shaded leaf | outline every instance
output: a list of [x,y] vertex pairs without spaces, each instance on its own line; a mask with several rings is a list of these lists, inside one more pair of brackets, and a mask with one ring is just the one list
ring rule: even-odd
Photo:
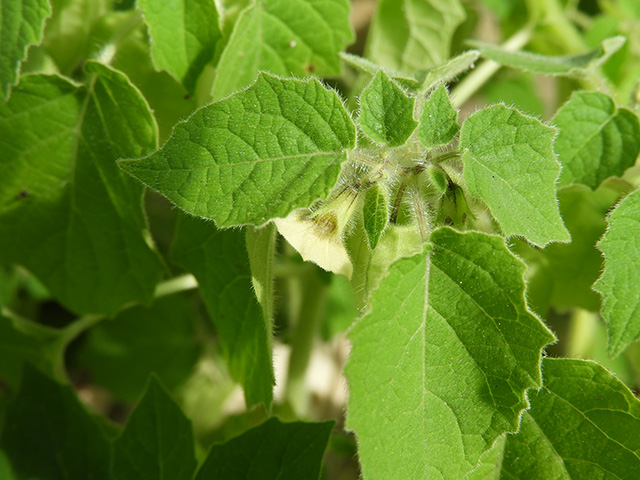
[[604,301],[602,315],[607,324],[608,334],[608,351],[611,356],[617,356],[631,343],[640,337],[640,194],[640,190],[636,190],[619,203],[609,216],[607,231],[598,244],[598,248],[603,252],[605,259],[605,267],[602,275],[594,285],[594,289],[602,294]]
[[141,206],[143,188],[117,168],[115,161],[119,156],[137,156],[155,147],[157,131],[155,122],[144,99],[123,75],[101,64],[91,63],[86,67],[90,78],[86,87],[79,87],[57,76],[26,76],[14,91],[9,102],[0,106],[0,148],[4,153],[0,158],[3,174],[0,178],[0,260],[22,264],[37,276],[60,302],[74,312],[114,314],[125,302],[145,302],[150,299],[162,270],[157,256],[149,247],[143,235],[146,225]]
[[187,216],[181,216],[171,254],[173,260],[194,274],[198,281],[207,310],[219,334],[222,350],[227,360],[231,374],[244,388],[247,406],[262,402],[269,408],[271,403],[274,377],[272,364],[270,326],[265,324],[265,318],[252,289],[252,276],[244,231],[238,230],[219,230],[213,223]]
[[316,80],[285,80],[262,73],[253,87],[199,110],[189,118],[176,126],[170,139],[162,148],[147,157],[119,161],[120,167],[163,195],[189,213],[214,219],[219,226],[250,224],[261,225],[271,218],[283,217],[296,207],[307,206],[319,197],[324,197],[335,183],[347,150],[355,146],[355,128],[339,97]]
[[196,81],[206,64],[213,61],[217,42],[222,37],[218,25],[218,14],[215,3],[210,0],[172,0],[159,3],[151,0],[137,0],[137,7],[143,12],[151,37],[151,54],[156,69],[168,71],[191,92],[195,90]]
[[191,480],[196,467],[194,439],[191,424],[180,408],[165,390],[155,376],[151,376],[143,396],[136,408],[132,412],[122,433],[115,441],[112,468],[112,473],[115,479],[120,480],[136,479],[143,480],[163,479],[182,480]]
[[253,83],[260,70],[284,76],[306,76],[310,74],[321,76],[337,76],[340,72],[340,63],[338,55],[354,38],[349,19],[350,6],[348,0],[290,0],[285,2],[277,0],[253,0],[252,4],[240,14],[230,38],[217,65],[217,73],[212,92],[214,99],[220,99]]
[[3,0],[0,4],[0,102],[8,99],[10,87],[17,83],[20,63],[26,58],[28,46],[41,42],[45,19],[51,14],[50,7],[48,0]]
[[556,182],[561,170],[553,150],[554,129],[531,117],[526,116],[514,109],[498,104],[476,112],[462,124],[460,144],[464,150],[464,178],[469,192],[484,201],[500,224],[505,235],[522,235],[534,244],[541,245],[554,241],[568,242],[570,238],[559,214],[556,196]]
[[21,389],[16,397],[8,406],[0,443],[0,447],[7,454],[17,478],[41,478],[49,480],[88,479],[109,480],[110,445],[99,427],[85,410],[70,387],[59,385],[32,367],[28,366],[24,372]]
[[633,166],[640,151],[640,127],[637,116],[631,111],[623,108],[617,109],[610,97],[598,92],[575,92],[567,103],[560,108],[553,120],[558,129],[558,134],[555,144],[555,150],[563,167],[559,182],[559,186],[574,183],[582,183],[594,189],[609,176],[621,177],[627,168]]
[[322,459],[332,430],[334,425],[333,421],[318,423],[306,423],[302,422],[282,423],[276,418],[272,418],[222,445],[214,445],[194,480],[232,479],[237,480],[252,480],[258,478],[265,480],[318,480],[320,472]]

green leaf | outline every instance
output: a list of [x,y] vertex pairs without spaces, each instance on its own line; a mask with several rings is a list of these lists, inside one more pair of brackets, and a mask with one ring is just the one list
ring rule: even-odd
[[201,347],[195,339],[196,335],[192,311],[188,297],[180,295],[172,295],[158,299],[149,307],[133,307],[119,313],[115,318],[97,325],[89,330],[78,354],[78,362],[88,369],[94,382],[109,389],[113,396],[124,401],[133,402],[139,397],[148,377],[153,371],[168,388],[174,388],[183,382],[191,372],[199,356]]
[[35,365],[51,373],[54,352],[51,348],[52,341],[58,337],[58,332],[54,330],[48,331],[49,335],[38,335],[23,328],[20,321],[6,317],[0,313],[0,382],[14,388],[18,387],[24,365],[28,363]]
[[375,142],[393,147],[403,145],[414,131],[418,124],[413,117],[414,99],[406,95],[398,85],[394,82],[381,70],[376,75],[363,91],[360,97],[360,114],[358,120],[359,125],[364,133]]
[[70,387],[57,384],[34,368],[28,366],[25,370],[20,391],[7,408],[4,426],[0,440],[0,447],[7,455],[18,478],[40,478],[50,480],[89,479],[109,479],[110,446],[98,425],[85,410]]
[[14,475],[9,461],[4,452],[0,449],[0,477],[4,480],[19,480]]
[[214,445],[194,480],[230,479],[239,480],[251,480],[259,478],[263,480],[315,480],[319,478],[322,460],[334,423],[333,421],[318,423],[306,423],[302,422],[282,423],[276,418],[272,418],[222,445]]
[[372,250],[376,248],[379,239],[388,222],[389,210],[389,202],[388,195],[386,188],[378,184],[376,184],[368,189],[365,195],[363,207],[363,224],[370,246]]
[[265,318],[252,289],[252,276],[245,235],[242,230],[219,230],[212,223],[188,216],[181,216],[171,255],[173,260],[194,274],[198,281],[206,307],[220,337],[223,353],[227,359],[231,375],[243,385],[247,406],[263,402],[268,409],[271,404],[274,376],[272,363],[270,325],[265,324]]
[[464,10],[458,0],[380,0],[368,35],[367,56],[376,63],[395,71],[408,74],[442,64],[449,57],[453,34],[465,17]]
[[151,376],[142,399],[131,414],[120,437],[115,440],[112,468],[112,474],[116,480],[140,479],[151,480],[156,479],[191,480],[196,468],[194,438],[191,424],[180,408],[165,390],[155,376]]
[[640,226],[640,190],[636,190],[625,198],[611,213],[608,219],[608,230],[598,244],[598,248],[603,252],[605,259],[605,266],[603,274],[594,285],[594,289],[602,294],[604,301],[602,315],[608,326],[608,349],[610,356],[617,356],[631,343],[640,337],[640,304],[637,299],[640,288]]
[[475,232],[459,233],[447,227],[432,232],[431,243],[423,253],[394,263],[371,299],[371,312],[352,327],[350,335],[353,346],[346,369],[350,392],[346,427],[355,431],[359,441],[359,454],[364,478],[461,478],[476,465],[482,453],[489,448],[503,432],[517,432],[521,411],[527,407],[526,389],[541,387],[540,365],[542,348],[554,340],[554,335],[527,309],[524,297],[524,265],[509,252],[502,238]]
[[583,54],[563,56],[547,56],[523,51],[513,52],[497,46],[478,41],[470,41],[470,45],[480,51],[481,55],[498,63],[533,73],[548,75],[578,76],[586,74],[588,70],[598,67],[603,64],[626,43],[625,37],[617,36],[603,41],[600,47]]
[[379,71],[384,71],[386,74],[400,85],[406,88],[413,90],[417,89],[420,85],[420,82],[412,76],[403,75],[396,72],[393,72],[365,58],[345,52],[341,52],[339,55],[344,62],[358,71],[371,75],[373,77],[377,75]]
[[598,92],[575,92],[567,103],[559,109],[553,121],[559,130],[555,145],[555,150],[563,167],[559,182],[559,186],[574,183],[582,183],[594,189],[609,176],[621,177],[627,168],[633,166],[640,151],[640,127],[637,116],[631,111],[623,108],[617,109],[610,97]]
[[17,83],[20,63],[26,58],[28,46],[41,42],[45,20],[51,13],[49,2],[45,0],[3,0],[0,4],[0,101],[5,101],[9,96],[10,87]]
[[501,466],[501,478],[525,478],[533,480],[555,478],[589,479],[602,478],[632,479],[640,477],[640,441],[637,433],[640,428],[640,403],[633,393],[612,374],[594,362],[570,359],[547,359],[543,363],[545,383],[541,390],[530,395],[531,410],[523,415],[521,429],[518,435],[508,435]]
[[305,76],[312,74],[319,76],[337,76],[340,72],[339,52],[352,42],[354,37],[349,21],[350,6],[348,0],[290,0],[285,2],[277,0],[254,0],[251,6],[242,12],[217,65],[217,73],[212,92],[214,99],[222,98],[247,86],[253,82],[261,70],[284,76]]
[[4,173],[0,179],[0,260],[22,264],[39,278],[58,300],[72,311],[114,314],[125,302],[149,302],[162,270],[157,256],[149,247],[143,235],[146,224],[141,205],[142,187],[117,169],[115,159],[121,156],[137,156],[155,147],[156,125],[145,101],[123,75],[103,65],[91,63],[86,67],[90,78],[86,87],[79,87],[57,76],[27,76],[14,91],[9,102],[0,106],[0,160]]
[[181,208],[193,214],[214,219],[219,226],[250,224],[260,225],[272,218],[285,216],[296,207],[307,206],[320,197],[326,196],[335,183],[348,150],[355,146],[355,126],[337,94],[316,80],[285,80],[262,73],[253,87],[199,110],[187,120],[177,125],[171,138],[161,149],[144,158],[119,161],[120,167],[164,195]]
[[218,24],[218,14],[215,3],[209,0],[172,0],[159,3],[152,0],[137,0],[137,6],[143,13],[150,33],[152,59],[157,70],[167,70],[191,92],[195,90],[196,82],[205,65],[213,61],[217,42],[222,37]]
[[432,93],[429,98],[424,104],[423,108],[423,112],[420,118],[420,126],[418,132],[418,136],[422,144],[427,148],[431,148],[449,144],[453,139],[459,130],[458,119],[458,112],[452,105],[448,94],[444,84],[440,84]]
[[556,196],[556,182],[561,170],[553,150],[554,129],[505,105],[498,104],[476,112],[462,124],[460,144],[464,150],[464,178],[469,192],[484,201],[500,224],[505,235],[522,235],[537,246],[554,241],[568,242],[570,238],[559,214]]
[[461,74],[466,72],[473,67],[475,62],[479,56],[479,52],[475,50],[470,50],[447,60],[443,63],[430,69],[416,73],[416,77],[421,83],[420,91],[423,93],[430,91],[440,83],[449,83],[457,78]]

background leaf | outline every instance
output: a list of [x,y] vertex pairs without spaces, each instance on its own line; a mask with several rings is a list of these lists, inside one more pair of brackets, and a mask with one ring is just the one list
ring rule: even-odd
[[360,96],[360,112],[358,123],[363,132],[370,138],[378,143],[394,147],[403,145],[414,131],[418,124],[413,117],[414,99],[406,95],[381,69],[362,92]]
[[598,244],[598,248],[603,252],[605,259],[605,266],[603,274],[594,285],[594,289],[602,294],[604,301],[602,316],[606,320],[608,332],[608,349],[610,356],[617,356],[632,342],[640,337],[640,304],[637,299],[640,291],[640,221],[640,190],[636,190],[625,198],[611,213],[608,219],[608,230]]
[[461,130],[460,146],[464,149],[464,178],[469,192],[484,201],[500,224],[505,235],[522,235],[534,244],[543,245],[552,241],[569,241],[570,237],[559,214],[556,196],[556,181],[559,175],[560,167],[553,151],[552,144],[556,131],[534,118],[526,116],[514,109],[498,104],[476,112],[463,123]]
[[206,64],[213,61],[217,42],[222,37],[218,24],[218,14],[215,2],[208,0],[172,0],[159,3],[151,0],[137,0],[137,7],[143,12],[151,37],[151,54],[156,69],[169,71],[177,80],[182,82],[189,91],[193,93],[198,78]]
[[453,33],[465,18],[465,13],[458,0],[380,0],[377,5],[377,9],[371,25],[367,41],[367,57],[386,68],[402,73],[409,74],[441,64],[449,57]]
[[628,388],[613,375],[595,362],[580,360],[546,358],[543,363],[545,382],[541,391],[530,393],[531,409],[523,415],[521,430],[517,435],[508,435],[501,464],[500,478],[525,478],[533,480],[555,478],[637,478],[640,474],[640,441],[637,434],[640,424],[640,403]]
[[240,230],[219,230],[211,223],[193,217],[181,216],[171,255],[173,260],[194,274],[198,281],[206,307],[220,337],[222,350],[227,359],[232,376],[243,385],[247,406],[263,402],[268,409],[271,403],[274,380],[271,351],[270,325],[266,325],[261,308],[252,289],[252,277],[244,232]]
[[26,58],[27,50],[30,45],[39,43],[42,38],[45,19],[50,15],[51,11],[48,0],[3,0],[0,5],[0,101],[6,100],[9,95],[9,90],[18,80],[20,62]]
[[194,439],[191,424],[180,408],[153,375],[147,385],[144,395],[137,406],[131,414],[121,435],[115,440],[112,470],[113,477],[118,480],[139,479],[159,479],[191,480],[196,467]]
[[10,460],[17,478],[45,478],[49,480],[61,480],[87,478],[98,480],[109,478],[110,445],[103,435],[99,427],[85,410],[70,387],[57,384],[32,367],[28,366],[25,370],[20,391],[8,407],[3,430],[0,439],[0,445]]
[[640,127],[637,116],[631,111],[623,108],[617,109],[610,97],[598,92],[575,92],[567,103],[560,108],[552,122],[559,128],[555,144],[555,150],[563,167],[559,181],[559,185],[578,183],[584,184],[594,189],[609,176],[621,177],[627,168],[633,166],[640,151]]
[[340,72],[340,63],[338,55],[354,38],[349,19],[350,6],[348,0],[254,0],[250,6],[240,14],[230,38],[217,65],[217,73],[212,92],[214,99],[220,99],[253,83],[260,70],[284,76],[305,76],[312,74],[319,76],[337,76]]
[[[524,265],[509,252],[502,238],[473,232],[459,233],[446,227],[431,233],[432,250],[394,263],[371,299],[371,312],[352,327],[350,335],[353,345],[346,371],[350,387],[347,427],[355,431],[359,441],[359,452],[364,478],[461,478],[476,465],[480,456],[503,433],[517,431],[521,412],[528,406],[524,391],[541,386],[540,367],[541,349],[555,338],[527,308],[524,299]],[[381,456],[381,451],[395,453]]]
[[332,430],[334,425],[333,421],[318,423],[306,423],[302,422],[282,423],[276,418],[271,419],[222,445],[214,445],[194,480],[206,480],[227,478],[237,480],[249,480],[257,478],[265,480],[318,480],[322,459]]
[[173,295],[159,298],[149,307],[138,306],[124,310],[111,320],[102,322],[88,331],[75,357],[78,363],[90,371],[92,379],[96,384],[106,387],[114,397],[124,401],[133,402],[139,397],[150,374],[155,373],[169,389],[176,387],[189,376],[200,354],[201,346],[196,339],[196,333],[193,319],[195,315],[188,298],[182,295]]
[[14,91],[9,103],[0,106],[0,148],[4,153],[0,160],[4,172],[0,180],[0,260],[22,264],[37,276],[62,304],[77,313],[115,313],[125,302],[149,302],[161,273],[160,261],[142,236],[146,225],[141,206],[142,187],[117,169],[115,161],[119,156],[136,156],[155,147],[157,132],[156,125],[145,101],[123,75],[103,65],[91,63],[86,67],[90,78],[86,87],[79,87],[55,76],[26,76]]
[[186,121],[177,125],[170,140],[157,152],[139,159],[119,161],[120,167],[164,195],[181,208],[193,214],[214,219],[219,226],[250,224],[261,225],[271,218],[284,216],[296,207],[307,206],[317,198],[326,196],[336,180],[347,151],[355,145],[355,128],[339,97],[316,80],[285,80],[262,74],[252,87],[228,98],[200,109]]

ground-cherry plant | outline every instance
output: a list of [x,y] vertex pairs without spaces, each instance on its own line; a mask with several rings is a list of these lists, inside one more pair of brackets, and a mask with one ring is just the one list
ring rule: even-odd
[[640,348],[634,343],[640,336],[640,134],[640,2],[629,0],[0,0],[0,479],[196,479],[638,479],[640,473]]

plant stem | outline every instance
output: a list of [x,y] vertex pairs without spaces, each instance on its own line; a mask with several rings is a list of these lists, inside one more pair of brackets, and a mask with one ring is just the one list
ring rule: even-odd
[[576,309],[571,315],[567,353],[568,356],[574,358],[590,358],[594,344],[594,340],[597,330],[596,330],[599,319],[597,314],[583,309]]
[[311,355],[314,339],[319,328],[324,314],[328,293],[328,286],[313,270],[310,274],[300,279],[303,283],[302,300],[293,333],[291,344],[291,354],[289,360],[285,394],[285,398],[298,417],[304,417],[308,410],[308,394],[305,383],[305,379]]
[[198,283],[195,277],[190,274],[185,274],[165,281],[157,285],[154,295],[154,298],[158,298],[180,292],[198,288]]
[[[451,92],[451,98],[454,106],[458,108],[472,97],[499,69],[501,65],[494,61],[490,60],[485,60],[481,65],[463,79]],[[517,32],[500,46],[508,51],[518,51],[527,44],[531,37],[533,29],[533,25],[530,22]]]

